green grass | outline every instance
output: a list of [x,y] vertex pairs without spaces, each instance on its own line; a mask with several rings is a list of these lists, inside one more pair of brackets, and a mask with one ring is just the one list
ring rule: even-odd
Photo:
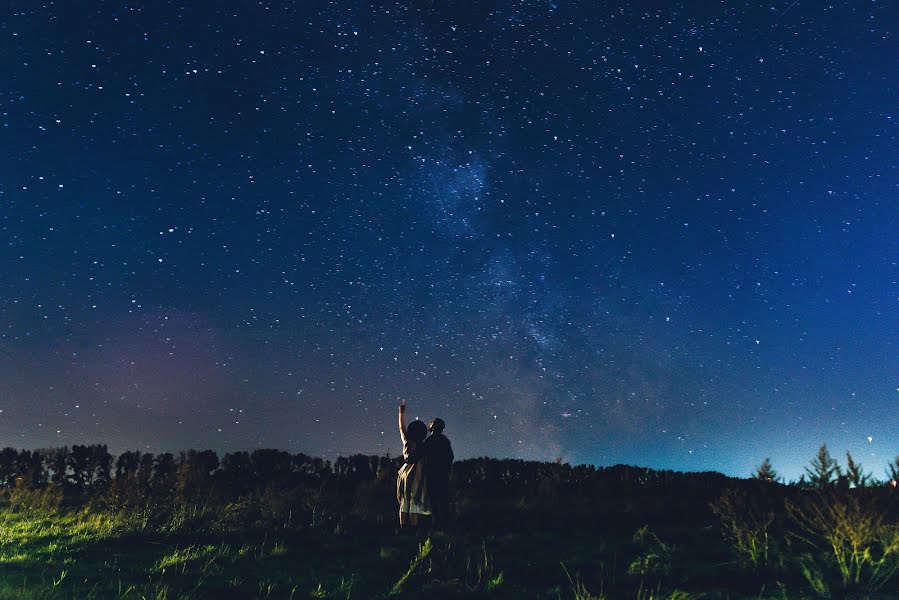
[[[0,507],[0,599],[201,599],[205,598],[342,599],[412,598],[424,592],[434,598],[530,598],[550,600],[617,598],[688,600],[694,598],[775,598],[779,582],[763,582],[744,577],[718,532],[710,529],[676,536],[641,530],[638,534],[542,533],[481,536],[470,533],[415,536],[390,533],[374,534],[257,530],[227,531],[191,523],[178,527],[150,524],[145,517],[79,511],[44,515],[20,513]],[[799,593],[782,597],[813,597],[808,585]]]

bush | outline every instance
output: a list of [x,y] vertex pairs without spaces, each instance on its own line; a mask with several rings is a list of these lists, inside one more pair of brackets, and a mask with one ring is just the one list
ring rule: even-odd
[[53,513],[58,512],[64,502],[64,494],[61,485],[50,484],[40,487],[32,488],[28,477],[21,475],[16,477],[15,484],[9,493],[10,506],[19,511],[36,511]]
[[673,554],[673,547],[663,542],[656,534],[649,530],[648,526],[643,526],[634,533],[633,540],[643,552],[631,562],[627,571],[629,575],[638,576],[642,582],[646,578],[658,579],[670,574]]
[[720,520],[725,538],[730,542],[735,553],[743,564],[758,569],[768,564],[771,545],[770,530],[775,518],[773,511],[764,509],[758,502],[752,500],[745,489],[729,488],[724,490],[719,498],[710,505],[711,510]]
[[[815,579],[827,579],[827,574],[836,571],[840,587],[870,592],[883,588],[899,571],[899,523],[889,520],[887,508],[872,491],[858,490],[840,490],[831,488],[817,491],[795,499],[786,499],[786,511],[797,528],[794,535],[814,549],[823,549],[827,558],[826,562],[812,564],[817,553],[810,554],[803,566],[803,572],[815,573]],[[813,587],[821,586],[809,580]]]

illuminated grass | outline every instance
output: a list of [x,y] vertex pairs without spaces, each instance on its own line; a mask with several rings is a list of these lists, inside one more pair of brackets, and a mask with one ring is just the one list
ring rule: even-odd
[[[673,532],[643,529],[613,535],[541,532],[481,537],[471,534],[436,534],[428,538],[394,533],[338,535],[312,531],[275,532],[270,529],[225,531],[215,527],[173,529],[165,519],[150,527],[143,517],[81,510],[50,515],[20,514],[0,507],[0,599],[127,598],[139,599],[272,598],[385,599],[391,597],[410,598],[428,590],[438,597],[567,599],[593,597],[680,600],[693,597],[713,598],[773,598],[781,583],[775,582],[761,595],[762,583],[730,561],[730,552],[718,531]],[[815,592],[798,570],[789,585],[799,592],[782,597],[803,597]],[[688,587],[692,578],[708,576],[719,589],[707,593],[704,583]],[[741,589],[728,588],[742,577]],[[649,562],[649,555],[665,558]]]
[[230,549],[224,545],[220,546],[207,545],[203,546],[190,545],[184,548],[176,549],[162,557],[157,563],[155,567],[156,571],[163,573],[168,569],[175,568],[179,569],[183,574],[190,563],[201,563],[207,568],[218,560],[229,558]]

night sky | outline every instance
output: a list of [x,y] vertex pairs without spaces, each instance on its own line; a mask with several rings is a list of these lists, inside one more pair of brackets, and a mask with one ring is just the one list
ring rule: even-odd
[[0,445],[35,447],[104,442],[113,450],[249,449],[268,446],[333,458],[338,454],[400,452],[395,405],[407,398],[412,416],[444,418],[458,457],[489,456],[702,470],[745,476],[767,455],[787,478],[796,478],[823,441],[842,462],[847,450],[878,477],[899,450],[899,321],[897,309],[899,6],[895,1],[809,2],[403,2],[39,2],[11,0],[0,15]]

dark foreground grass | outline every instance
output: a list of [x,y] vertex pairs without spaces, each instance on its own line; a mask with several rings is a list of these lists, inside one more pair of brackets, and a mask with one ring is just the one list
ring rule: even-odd
[[782,585],[743,573],[735,566],[717,531],[670,532],[677,544],[651,531],[565,534],[542,533],[483,536],[466,533],[422,535],[378,534],[342,534],[270,530],[218,531],[199,522],[181,522],[177,527],[152,525],[137,517],[80,511],[42,516],[0,509],[0,599],[125,598],[181,599],[218,598],[319,598],[364,599],[413,597],[425,592],[432,598],[515,598],[560,599],[636,598],[640,600],[706,598],[803,598],[802,592],[788,593],[788,582]]

